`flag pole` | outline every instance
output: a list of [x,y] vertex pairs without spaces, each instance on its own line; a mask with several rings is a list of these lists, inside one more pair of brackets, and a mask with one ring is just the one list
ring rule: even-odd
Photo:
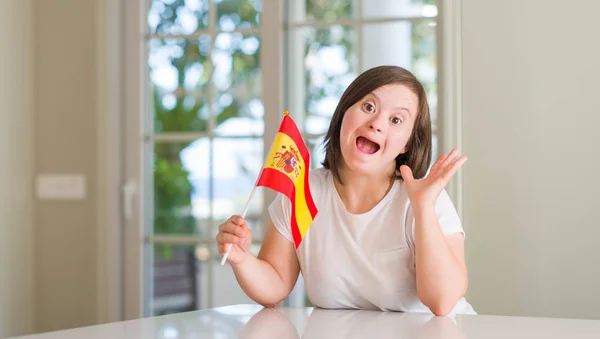
[[[250,202],[258,186],[257,185],[259,179],[264,169],[264,164],[256,180],[255,184],[251,192],[242,212],[241,217],[245,219],[245,214],[246,214],[249,207]],[[231,251],[233,244],[229,243],[227,251],[223,257],[220,264],[223,266],[227,260],[228,257]],[[266,156],[269,156],[270,153],[274,144],[275,138],[271,144],[269,152]],[[285,109],[284,113],[284,117],[289,115],[289,111]],[[282,120],[279,130],[281,127]]]

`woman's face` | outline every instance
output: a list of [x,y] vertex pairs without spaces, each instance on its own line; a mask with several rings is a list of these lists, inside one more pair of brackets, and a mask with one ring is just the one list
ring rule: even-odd
[[348,109],[343,119],[340,134],[340,146],[344,162],[344,166],[353,172],[370,175],[389,175],[395,171],[395,160],[398,155],[406,152],[406,145],[411,135],[418,109],[418,96],[406,86],[401,84],[389,84],[378,88],[361,99]]

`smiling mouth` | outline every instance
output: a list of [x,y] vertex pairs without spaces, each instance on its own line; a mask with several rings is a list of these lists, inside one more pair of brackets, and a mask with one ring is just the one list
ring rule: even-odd
[[356,139],[356,145],[359,150],[363,153],[368,154],[373,154],[377,152],[380,148],[380,145],[364,137],[360,136]]

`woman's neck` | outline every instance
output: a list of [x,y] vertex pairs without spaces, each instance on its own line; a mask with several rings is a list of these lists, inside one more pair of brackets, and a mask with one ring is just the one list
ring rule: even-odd
[[368,212],[376,206],[386,195],[392,187],[394,182],[390,175],[367,175],[353,172],[347,169],[344,169],[339,172],[343,183],[343,185],[336,179],[334,179],[334,184],[337,191],[348,212],[355,214],[360,214]]

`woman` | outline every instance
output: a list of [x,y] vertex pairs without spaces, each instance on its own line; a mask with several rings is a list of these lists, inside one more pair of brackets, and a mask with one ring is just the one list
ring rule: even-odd
[[265,306],[273,306],[286,298],[294,286],[301,270],[309,299],[314,306],[324,308],[377,309],[387,311],[426,312],[441,315],[452,313],[476,313],[463,297],[467,289],[468,281],[464,257],[464,233],[456,211],[444,188],[450,178],[467,159],[455,149],[438,159],[425,177],[431,161],[431,123],[426,95],[422,85],[408,70],[393,66],[380,66],[364,72],[351,83],[342,96],[333,116],[325,139],[326,155],[323,167],[310,172],[309,184],[318,213],[296,251],[290,229],[290,201],[279,193],[269,208],[270,218],[260,252],[256,257],[249,252],[251,233],[246,222],[239,216],[233,216],[219,227],[217,238],[220,253],[226,253],[228,242],[233,244],[229,260],[240,286],[250,298]]

